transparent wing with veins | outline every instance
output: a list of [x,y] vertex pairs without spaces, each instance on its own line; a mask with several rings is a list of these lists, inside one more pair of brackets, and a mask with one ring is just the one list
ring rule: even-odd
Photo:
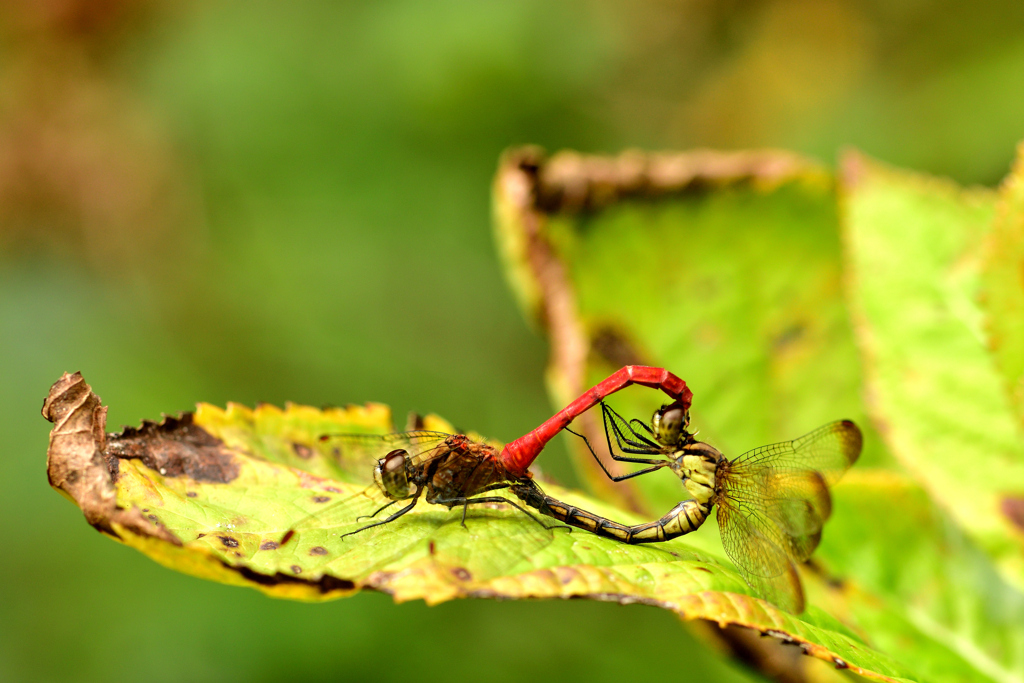
[[[422,495],[418,501],[426,513],[402,516],[400,527],[389,524],[368,528],[409,504],[412,500],[393,501],[374,483],[361,491],[346,496],[309,515],[291,530],[300,537],[291,543],[302,556],[323,553],[322,565],[330,564],[333,571],[359,576],[384,568],[391,562],[424,551],[431,562],[446,569],[443,575],[463,584],[502,575],[520,563],[528,563],[533,554],[551,542],[553,535],[543,524],[523,523],[522,512],[491,502],[488,508],[472,507],[467,510],[470,518],[465,527],[460,524],[462,511],[458,508],[450,512],[436,505],[429,505]],[[349,467],[358,459],[374,464],[394,450],[403,450],[412,468],[427,468],[436,457],[450,452],[443,446],[452,435],[442,432],[418,430],[384,435],[327,435],[321,439],[337,448],[339,459]],[[448,459],[446,466],[464,461]],[[349,539],[339,539],[359,531]]]
[[[418,430],[407,432],[384,434],[332,434],[321,436],[320,440],[333,447],[334,456],[345,469],[366,473],[361,479],[364,483],[373,481],[373,469],[378,461],[394,450],[404,450],[411,461],[421,466],[426,464],[449,435],[442,432]],[[319,492],[311,490],[306,517],[291,527],[290,532],[305,532],[311,529],[327,529],[333,537],[361,529],[375,514],[392,507],[397,502],[391,499],[373,482],[360,491],[339,496],[331,491],[330,486]],[[334,491],[342,492],[334,486]]]
[[810,556],[820,541],[823,524],[831,514],[831,498],[828,490],[856,460],[861,450],[861,432],[851,421],[839,421],[824,426],[796,440],[763,446],[748,452],[721,466],[721,494],[717,497],[719,526],[726,553],[753,586],[781,606],[802,609],[803,599],[792,562],[802,562]]

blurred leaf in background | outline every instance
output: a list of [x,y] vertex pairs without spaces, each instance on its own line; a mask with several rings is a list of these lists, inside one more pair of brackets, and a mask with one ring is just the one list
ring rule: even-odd
[[[772,146],[830,159],[846,143],[903,166],[993,185],[1004,175],[1023,130],[1024,8],[1009,0],[982,3],[760,2],[380,3],[169,3],[150,0],[20,2],[0,6],[0,358],[4,358],[0,413],[9,453],[0,462],[0,514],[8,531],[1,576],[12,589],[0,601],[0,676],[6,679],[205,680],[376,676],[381,679],[465,676],[492,661],[523,661],[514,674],[612,680],[645,668],[652,676],[742,676],[695,644],[667,613],[580,603],[408,605],[394,610],[386,597],[369,595],[313,610],[178,576],[84,531],[76,513],[48,490],[40,459],[46,434],[37,412],[45,388],[65,370],[81,370],[104,392],[113,426],[192,407],[197,400],[321,404],[380,400],[403,410],[435,411],[498,439],[519,436],[551,413],[541,380],[545,346],[523,323],[502,280],[488,229],[488,188],[499,151],[522,142],[581,149]],[[459,656],[441,673],[420,665],[452,647],[444,624],[464,634]],[[584,629],[573,642],[546,637],[541,626],[566,620]],[[545,454],[544,468],[572,481],[558,447]],[[402,645],[403,659],[378,657],[381,634]],[[611,630],[634,635],[630,642],[608,641]],[[635,642],[649,643],[640,663]],[[116,627],[97,630],[97,617]]]
[[[985,336],[979,299],[983,245],[999,235],[1009,255],[1018,253],[1018,240],[1005,228],[1015,222],[1015,175],[1006,182],[997,231],[991,233],[996,196],[986,189],[963,190],[951,182],[889,168],[848,153],[837,188],[821,168],[786,152],[589,155],[563,151],[549,158],[534,147],[508,152],[495,181],[496,226],[511,282],[525,311],[549,334],[552,344],[548,375],[556,404],[570,400],[613,368],[626,363],[672,367],[684,373],[694,396],[691,425],[728,456],[797,435],[833,418],[852,417],[866,427],[868,453],[835,489],[833,516],[815,560],[802,571],[810,601],[911,672],[900,676],[933,681],[1018,680],[1023,677],[1024,607],[1023,535],[1016,506],[1024,499],[1020,427],[1010,401],[1013,383],[1002,382]],[[577,444],[578,467],[602,490],[656,519],[681,496],[673,477],[651,476],[612,486],[581,442]],[[1006,301],[1022,288],[1019,260],[1001,256],[1016,267],[990,271],[988,285],[1004,304],[993,314],[1016,321],[1024,311]],[[658,398],[636,390],[609,398],[627,418],[646,418]],[[578,426],[607,460],[603,425],[595,415],[585,415]],[[685,545],[722,556],[713,536],[692,533]]]

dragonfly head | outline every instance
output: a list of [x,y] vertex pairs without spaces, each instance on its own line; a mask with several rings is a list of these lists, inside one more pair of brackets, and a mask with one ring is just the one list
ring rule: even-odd
[[674,446],[685,440],[688,435],[686,431],[689,424],[689,418],[688,407],[680,401],[677,401],[663,406],[655,412],[652,418],[652,430],[656,440],[663,445]]
[[392,500],[399,500],[409,497],[411,490],[407,469],[407,462],[408,452],[403,449],[397,449],[390,452],[383,458],[378,461],[374,471],[374,478],[379,488]]

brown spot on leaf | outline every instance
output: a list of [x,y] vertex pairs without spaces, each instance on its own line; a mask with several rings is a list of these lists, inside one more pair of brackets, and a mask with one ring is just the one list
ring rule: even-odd
[[277,542],[270,540],[263,542],[260,546],[260,550],[275,550],[279,548],[279,544]]
[[297,575],[301,573],[302,572],[302,568],[298,565],[293,565],[289,568],[293,573]]
[[836,669],[846,669],[850,666],[843,660],[837,657],[833,659]]
[[1016,496],[1005,496],[1001,502],[1001,511],[1018,530],[1024,531],[1024,497]]
[[282,546],[288,543],[295,534],[295,529],[288,529],[285,533],[280,543]]
[[190,491],[186,492],[186,497],[194,498],[198,496],[198,493],[194,491]]
[[340,489],[333,487],[328,486],[324,487],[325,491],[333,493],[341,493]]
[[612,366],[619,367],[630,365],[646,365],[643,355],[639,350],[624,333],[611,326],[602,326],[593,333],[591,344],[591,349]]
[[109,435],[106,452],[123,459],[139,459],[148,467],[167,477],[186,476],[196,481],[227,483],[238,477],[239,466],[230,452],[222,442],[195,424],[191,413],[183,413],[179,418],[167,417],[160,423],[144,421],[140,428],[127,428],[119,434]]
[[325,503],[330,501],[332,499],[328,496],[314,496],[311,500],[315,503]]
[[567,585],[579,577],[581,575],[577,570],[570,567],[560,567],[555,571],[559,581],[562,585]]
[[458,580],[466,582],[472,580],[472,574],[466,569],[462,567],[455,567],[450,570],[452,575],[456,577]]
[[309,554],[315,556],[323,556],[329,554],[326,548],[320,546],[316,546],[310,549]]
[[773,338],[771,342],[773,352],[777,353],[781,353],[785,352],[804,337],[806,330],[806,326],[802,323],[793,323]]
[[704,567],[697,566],[692,568],[695,571],[700,571],[711,574],[711,570],[708,569]]
[[[263,586],[272,586],[282,584],[301,584],[314,586],[324,595],[340,591],[348,592],[354,589],[355,585],[352,581],[341,579],[328,575],[323,575],[319,580],[307,580],[279,572],[271,575],[261,573],[244,566],[236,566],[223,563],[226,568],[237,572],[250,581]],[[294,573],[301,573],[301,568],[296,565],[291,568]]]
[[298,457],[304,459],[309,459],[313,457],[314,451],[308,446],[304,444],[293,442],[292,447],[293,450]]
[[428,553],[432,556],[436,554],[436,546],[434,541],[430,540],[428,544]]
[[158,521],[158,517],[154,514],[150,514],[146,517],[151,521],[156,522]]
[[236,539],[229,536],[218,536],[219,540],[221,541],[224,546],[234,548],[239,546],[239,541]]
[[196,538],[197,538],[197,540],[202,538],[206,536],[208,534],[204,533],[199,533]]

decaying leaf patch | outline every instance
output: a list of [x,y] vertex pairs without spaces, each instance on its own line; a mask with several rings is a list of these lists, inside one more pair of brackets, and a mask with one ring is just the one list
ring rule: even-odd
[[53,423],[48,451],[47,470],[50,484],[72,500],[81,508],[88,522],[101,531],[118,536],[117,528],[122,527],[140,535],[151,536],[179,546],[181,541],[172,534],[147,520],[138,508],[125,509],[118,507],[108,458],[105,426],[107,410],[78,373],[71,374],[65,373],[52,388],[43,405],[42,416]]
[[123,432],[109,436],[106,445],[107,460],[113,475],[117,475],[117,460],[138,459],[149,468],[171,477],[185,476],[193,480],[203,482],[228,483],[238,476],[239,466],[222,442],[194,424],[193,415],[185,412],[180,418],[168,417],[161,423],[145,421],[140,428],[126,428]]

